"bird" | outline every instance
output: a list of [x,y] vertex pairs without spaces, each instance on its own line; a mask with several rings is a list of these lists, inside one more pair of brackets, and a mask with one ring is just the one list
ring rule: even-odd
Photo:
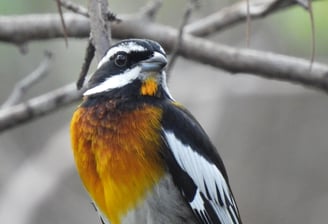
[[181,104],[174,100],[168,89],[167,80],[165,69],[168,61],[165,51],[159,43],[149,39],[124,39],[111,46],[100,61],[95,71],[88,80],[81,104],[75,110],[71,120],[70,131],[73,153],[78,173],[84,186],[96,208],[103,224],[242,224],[237,205],[230,186],[226,169],[218,152],[203,128],[193,115]]

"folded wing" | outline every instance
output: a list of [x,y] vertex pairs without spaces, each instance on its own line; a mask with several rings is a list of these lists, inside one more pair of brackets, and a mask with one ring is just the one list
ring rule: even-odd
[[165,108],[163,119],[163,128],[162,133],[167,152],[165,157],[170,169],[175,183],[180,190],[181,194],[189,204],[194,213],[202,224],[239,224],[241,223],[237,206],[229,186],[227,174],[221,159],[217,153],[215,148],[211,143],[208,137],[201,127],[188,111],[179,106],[172,104]]

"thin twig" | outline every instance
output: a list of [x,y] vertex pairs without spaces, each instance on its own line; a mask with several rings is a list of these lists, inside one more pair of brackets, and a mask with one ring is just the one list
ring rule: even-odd
[[92,43],[91,39],[89,39],[87,48],[86,49],[84,60],[79,77],[79,78],[76,84],[78,90],[82,88],[84,84],[85,79],[87,75],[89,68],[95,53],[95,49]]
[[305,9],[307,10],[310,8],[308,7],[312,7],[310,6],[309,5],[310,1],[308,0],[293,0]]
[[67,29],[63,15],[62,8],[61,9],[61,4],[60,0],[55,0],[56,2],[58,11],[60,16],[61,22],[63,29],[64,38],[66,47],[68,47],[68,38]]
[[311,27],[311,35],[312,39],[311,44],[312,49],[311,49],[310,66],[310,71],[312,68],[312,66],[314,62],[316,50],[316,41],[315,26],[314,15],[312,5],[312,1],[310,0],[308,0],[308,10],[310,19]]
[[[239,49],[224,45],[212,42],[203,38],[195,37],[189,34],[183,34],[183,45],[180,46],[179,53],[182,57],[206,64],[233,73],[246,73],[271,79],[283,80],[288,82],[302,84],[306,86],[322,90],[328,93],[328,66],[320,63],[314,63],[310,73],[308,69],[308,61],[303,59],[279,54],[247,49]],[[155,40],[161,43],[164,48],[168,51],[172,50],[176,43],[178,35],[177,30],[167,26],[151,23],[144,24],[131,19],[131,21],[125,21],[118,25],[112,26],[113,30],[113,36],[117,38],[125,38],[129,37],[140,38],[147,38]]]
[[[60,25],[59,28],[57,18],[53,18],[53,14],[45,14],[41,16],[40,15],[8,16],[0,16],[0,41],[8,42],[19,45],[29,41],[43,39],[49,39],[61,37],[64,35],[60,32]],[[185,26],[185,33],[189,33],[198,36],[206,36],[245,21],[246,16],[245,9],[245,4],[240,2],[225,8],[204,18]],[[276,12],[279,10],[287,9],[296,4],[293,0],[252,0],[250,6],[251,19],[260,18]],[[89,20],[88,20],[69,13],[64,14],[64,16],[68,30],[68,37],[89,37]],[[129,20],[138,18],[131,16],[123,16],[121,17]],[[25,22],[29,26],[24,26]],[[16,33],[24,33],[21,35]]]
[[71,1],[67,0],[59,0],[61,4],[62,7],[66,8],[66,9],[78,14],[82,15],[86,17],[89,17],[88,10],[84,7]]
[[11,94],[6,101],[2,104],[1,109],[12,106],[18,103],[19,103],[27,91],[29,89],[47,75],[49,70],[50,61],[52,57],[52,53],[50,52],[45,52],[45,56],[44,58],[39,65],[35,70],[20,81],[15,85],[14,89]]
[[[180,55],[186,58],[234,73],[247,73],[262,77],[287,81],[291,83],[300,83],[306,86],[328,92],[328,66],[320,63],[313,63],[311,72],[308,69],[308,61],[303,59],[271,53],[247,49],[239,49],[211,42],[203,38],[195,37],[189,34],[184,34],[183,43],[179,50]],[[0,110],[0,131],[10,128],[44,115],[53,111],[65,105],[80,99],[81,93],[77,93],[75,84],[70,85],[18,105]],[[21,36],[23,41],[39,39],[46,39],[62,35],[57,28],[61,26],[60,21],[57,15],[50,16],[48,15],[37,16],[6,17],[0,17],[0,39],[4,37],[6,41],[16,43],[16,36]],[[167,51],[172,50],[178,38],[178,31],[170,27],[154,23],[148,23],[135,17],[124,19],[120,24],[112,24],[113,37],[120,39],[129,37],[138,38],[148,38],[160,42]],[[85,18],[77,15],[66,15],[65,19],[68,25],[69,34],[81,37],[88,37],[88,24]],[[55,32],[49,34],[46,30],[51,30]],[[75,25],[70,25],[73,20]],[[37,28],[34,24],[38,24]],[[75,27],[79,27],[77,31]]]
[[158,13],[160,8],[161,8],[163,0],[150,0],[145,6],[141,8],[139,13],[141,16],[150,20],[153,20]]
[[249,2],[249,14],[247,12],[247,5],[246,1],[238,2],[230,6],[226,7],[222,9],[217,12],[210,15],[186,26],[185,31],[196,36],[207,36],[211,34],[216,33],[228,28],[231,28],[232,26],[245,21],[248,15],[250,16],[251,19],[261,18],[273,13],[279,10],[288,8],[297,3],[292,0],[253,0]]
[[[183,44],[180,49],[179,52],[183,57],[221,69],[234,73],[248,73],[267,78],[284,80],[293,83],[302,83],[306,86],[328,91],[327,82],[328,66],[318,63],[313,64],[311,72],[309,72],[309,62],[299,58],[249,49],[239,49],[232,47],[211,42],[203,38],[195,37],[185,33],[183,39]],[[16,43],[18,37],[25,39],[18,39],[23,42],[29,40],[47,39],[62,35],[58,30],[60,27],[60,21],[57,15],[42,15],[35,16],[0,16],[0,39],[10,42]],[[173,49],[178,37],[178,31],[170,27],[142,20],[138,17],[122,17],[125,19],[120,23],[112,23],[112,30],[113,37],[118,39],[127,38],[148,38],[160,42],[168,52]],[[85,18],[78,15],[64,15],[65,19],[68,25],[68,31],[74,36],[85,37],[89,37],[88,23]],[[48,33],[49,29],[53,32]]]
[[250,42],[251,28],[251,22],[250,7],[250,0],[246,0],[246,9],[247,13],[246,18],[246,46],[248,47],[250,46]]
[[167,73],[168,78],[170,77],[170,73],[173,67],[178,56],[178,52],[181,45],[183,41],[183,35],[184,29],[189,20],[192,13],[192,11],[195,7],[195,3],[192,1],[190,1],[187,6],[178,31],[178,38],[176,43],[172,50],[170,59],[168,63],[166,71]]
[[55,111],[64,106],[81,99],[81,92],[77,91],[75,83],[72,83],[65,86],[52,91],[24,102],[11,107],[7,107],[0,110],[0,132],[8,129],[13,127],[17,127],[18,125],[38,118]]
[[[66,8],[68,10],[77,14],[79,14],[85,17],[89,18],[89,14],[87,8],[74,2],[67,0],[60,0],[62,7]],[[108,21],[115,22],[120,22],[121,20],[119,17],[110,11],[108,10],[106,13],[106,17]]]

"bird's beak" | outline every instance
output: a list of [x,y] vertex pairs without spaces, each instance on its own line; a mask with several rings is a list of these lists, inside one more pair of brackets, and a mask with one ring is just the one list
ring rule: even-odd
[[150,58],[141,62],[140,65],[141,63],[142,72],[158,72],[162,70],[166,65],[167,64],[167,60],[165,56],[166,55],[160,54],[162,53],[155,52],[153,56]]

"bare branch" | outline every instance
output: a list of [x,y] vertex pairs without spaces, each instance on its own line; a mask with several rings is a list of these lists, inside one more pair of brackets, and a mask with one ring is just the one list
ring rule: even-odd
[[12,106],[18,103],[22,98],[25,94],[28,89],[38,82],[48,74],[48,73],[50,62],[52,55],[50,52],[45,52],[45,56],[43,60],[35,70],[15,85],[14,89],[11,94],[1,107],[1,109],[4,108]]
[[104,11],[103,7],[106,7],[106,13],[107,11],[107,5],[103,2],[106,2],[106,0],[102,0],[99,2],[95,0],[88,0],[88,7],[90,19],[91,31],[91,35],[95,49],[95,54],[98,62],[104,56],[106,52],[110,45],[110,41],[109,43],[111,37],[109,32],[110,28],[107,22],[104,17]]
[[[238,49],[231,47],[214,43],[204,39],[185,34],[179,53],[184,57],[219,68],[223,69],[232,73],[249,73],[266,78],[283,80],[295,83],[301,83],[307,86],[323,90],[327,92],[327,82],[328,66],[317,63],[314,63],[311,71],[309,73],[309,62],[305,60],[293,57],[247,49]],[[176,43],[178,35],[178,31],[170,27],[141,20],[135,17],[130,17],[125,19],[120,23],[112,23],[112,30],[113,37],[120,39],[133,37],[138,38],[146,38],[153,39],[161,43],[166,49],[170,51]],[[27,40],[38,38],[36,30],[39,30],[40,34],[45,34],[45,30],[52,30],[48,36],[41,36],[43,38],[47,38],[62,35],[58,30],[56,34],[56,27],[60,26],[60,22],[55,15],[54,19],[57,23],[47,20],[42,16],[38,17],[34,16],[34,20],[29,19],[24,16],[18,17],[2,17],[0,19],[0,40],[12,41],[12,38],[18,37],[23,37]],[[66,15],[71,20],[66,20],[68,29],[68,35],[72,32],[69,28],[81,27],[81,25],[87,26],[85,19],[80,16]],[[85,32],[85,27],[79,32],[73,34],[88,37],[88,32]],[[74,25],[70,25],[68,21],[74,21]],[[36,20],[38,25],[35,29]],[[29,36],[32,32],[33,36]],[[44,17],[49,19],[49,16]]]
[[153,20],[159,11],[162,5],[162,0],[151,0],[142,8],[141,9],[139,13],[141,16],[151,20]]
[[61,4],[62,7],[66,8],[66,9],[78,14],[83,15],[81,16],[89,17],[88,10],[84,7],[73,2],[68,0],[59,0]]
[[[116,19],[116,15],[109,9],[108,0],[97,0],[98,2],[100,1],[100,9],[102,17],[103,21],[104,19],[105,30],[107,33],[107,40],[110,47],[111,37],[111,32],[110,21],[114,21]],[[108,49],[107,47],[106,51]]]
[[[238,2],[230,6],[224,8],[217,12],[186,26],[186,32],[187,32],[196,36],[206,36],[223,30],[246,20],[248,16],[247,9],[247,2],[243,1],[242,2]],[[255,19],[264,17],[277,11],[288,8],[298,3],[293,0],[251,0],[249,7],[249,18]]]
[[247,13],[246,18],[246,46],[249,47],[250,45],[251,28],[251,23],[250,6],[250,0],[246,0],[246,15]]
[[92,43],[91,39],[89,39],[87,48],[86,49],[84,60],[77,84],[77,88],[78,90],[82,88],[84,84],[85,79],[87,75],[89,68],[95,53],[95,49]]
[[311,4],[310,0],[293,0],[305,9],[308,10],[309,10],[310,6],[311,8],[310,4]]
[[[271,79],[277,79],[301,84],[328,92],[328,66],[318,63],[314,63],[311,71],[308,70],[308,61],[303,59],[278,54],[246,49],[239,49],[223,45],[216,44],[204,39],[185,34],[183,41],[179,50],[179,54],[183,57],[216,67],[232,73],[247,73]],[[129,37],[154,39],[162,44],[169,52],[173,48],[177,41],[178,31],[170,27],[152,23],[142,24],[137,21],[125,21],[116,26],[112,26],[113,30],[113,36],[117,38],[125,38]]]
[[[80,5],[68,0],[60,0],[62,7],[66,8],[68,10],[77,14],[79,14],[85,17],[89,18],[89,14],[87,9],[84,6]],[[107,20],[110,21],[120,22],[122,20],[115,15],[115,14],[110,11],[107,11],[106,16]]]
[[[311,72],[308,71],[308,63],[306,60],[270,53],[252,50],[244,50],[216,44],[206,40],[188,35],[184,35],[183,40],[179,49],[179,53],[184,57],[222,69],[232,73],[252,73],[259,76],[274,79],[284,80],[295,83],[301,83],[307,86],[323,90],[328,93],[328,66],[317,63],[314,63]],[[53,111],[65,105],[80,99],[82,93],[75,90],[74,83],[56,90],[35,98],[15,106],[0,110],[0,131],[4,130],[44,115]],[[57,37],[62,37],[61,27],[59,18],[55,15],[35,16],[8,17],[0,16],[0,40],[15,43],[23,43],[32,40],[47,39]],[[134,17],[130,17],[118,24],[112,24],[112,30],[114,38],[126,38],[130,37],[154,39],[161,43],[168,51],[172,50],[178,40],[179,32],[173,28],[153,23],[144,23],[144,20]],[[85,18],[75,15],[64,14],[68,30],[68,35],[74,37],[89,37],[89,22]]]
[[310,70],[312,69],[312,65],[314,61],[315,57],[316,47],[316,40],[315,29],[315,25],[313,11],[312,4],[311,0],[308,0],[308,10],[310,19],[311,27],[311,34],[312,38],[311,45],[312,43],[311,47],[312,47],[311,51],[310,66]]
[[[60,19],[57,14],[33,14],[29,15],[19,16],[0,16],[0,41],[12,43],[19,45],[26,43],[32,40],[43,40],[48,39],[59,38],[63,37],[62,28],[61,24]],[[66,21],[67,31],[67,35],[70,37],[75,37],[82,38],[89,37],[90,30],[89,19],[81,16],[69,13],[64,13],[64,20]]]
[[63,29],[64,38],[66,46],[67,48],[68,44],[68,41],[67,30],[65,22],[63,15],[62,9],[61,6],[60,0],[55,0],[57,5],[57,7],[61,21],[61,22]]
[[170,73],[174,65],[178,55],[178,51],[180,46],[182,43],[183,39],[183,35],[184,29],[189,20],[190,17],[192,13],[192,11],[195,7],[196,2],[190,1],[187,7],[186,8],[183,18],[178,31],[178,39],[171,53],[171,57],[167,66],[167,69],[166,69],[168,77],[169,79]]
[[29,100],[25,102],[11,107],[7,107],[0,110],[0,132],[10,128],[18,126],[18,125],[45,115],[50,113],[66,105],[81,99],[81,92],[78,92],[74,83],[68,85]]

